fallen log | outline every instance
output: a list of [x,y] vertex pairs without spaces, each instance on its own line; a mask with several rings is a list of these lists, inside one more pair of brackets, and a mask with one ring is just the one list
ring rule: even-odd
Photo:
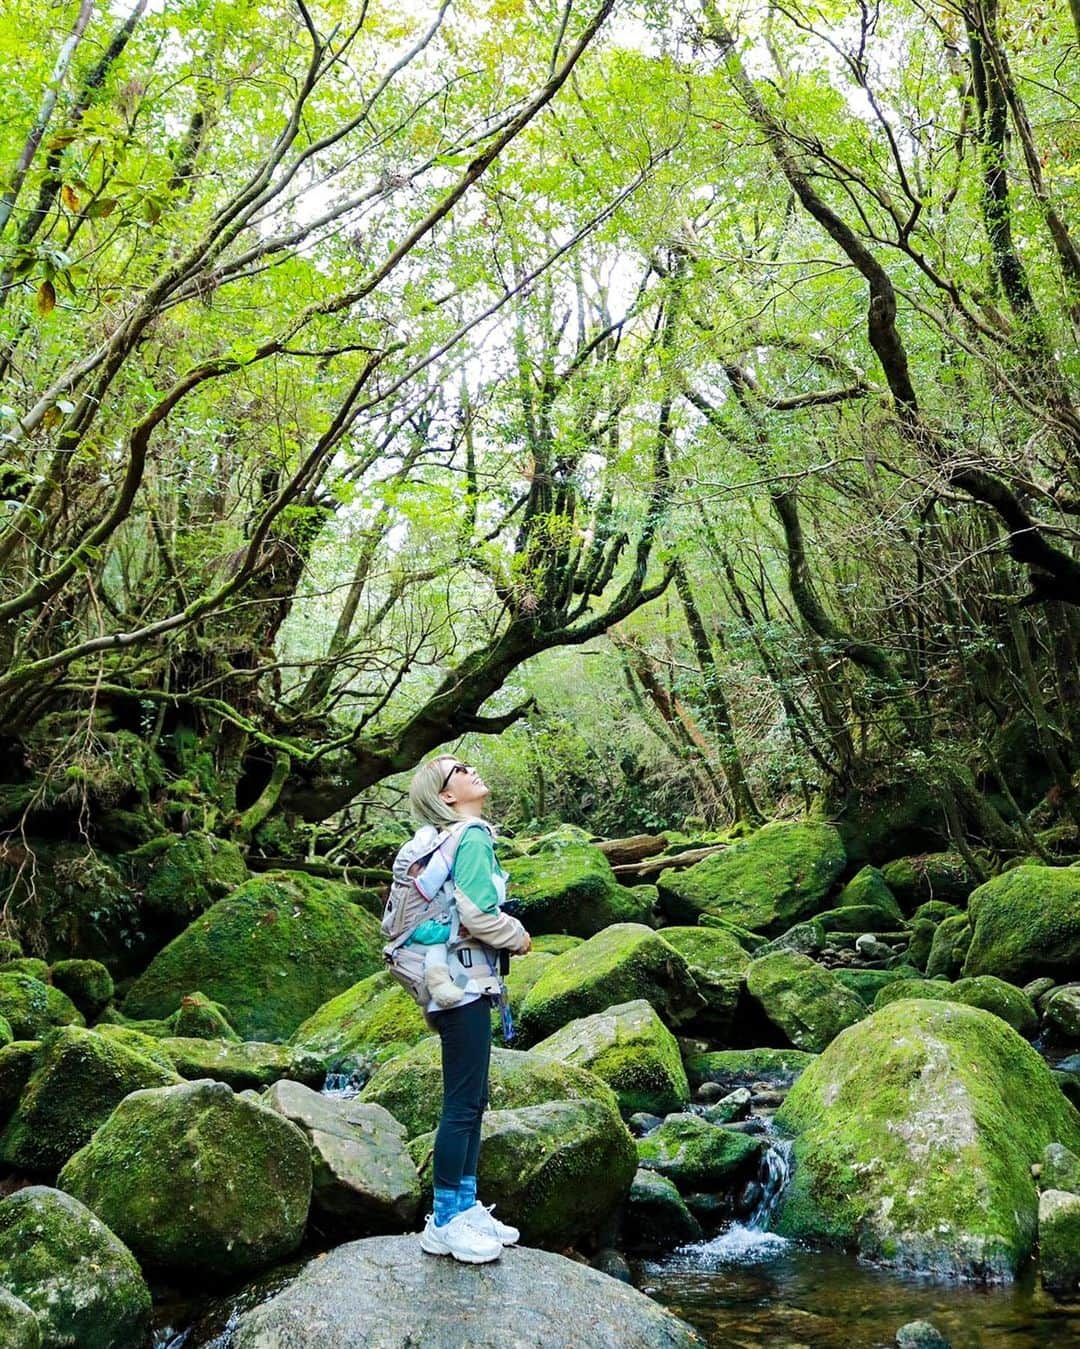
[[605,855],[613,867],[633,864],[660,853],[668,846],[667,836],[663,834],[651,835],[645,833],[624,838],[607,840],[596,845]]
[[729,844],[720,844],[702,848],[694,849],[664,857],[651,857],[642,861],[613,866],[613,870],[618,878],[635,876],[641,881],[668,868],[681,869],[687,867],[712,855],[726,850]]

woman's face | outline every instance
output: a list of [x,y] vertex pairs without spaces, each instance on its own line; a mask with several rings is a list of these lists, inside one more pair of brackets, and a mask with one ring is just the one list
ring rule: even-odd
[[475,769],[471,766],[465,765],[453,756],[443,756],[440,760],[440,767],[443,777],[444,785],[440,793],[441,798],[450,806],[456,808],[482,802],[489,793],[490,789]]

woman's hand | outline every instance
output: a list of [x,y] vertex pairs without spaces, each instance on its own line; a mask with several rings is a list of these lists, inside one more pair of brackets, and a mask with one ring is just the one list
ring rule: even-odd
[[522,956],[528,954],[532,947],[532,940],[530,935],[526,931],[524,938],[524,944],[516,949],[515,954]]

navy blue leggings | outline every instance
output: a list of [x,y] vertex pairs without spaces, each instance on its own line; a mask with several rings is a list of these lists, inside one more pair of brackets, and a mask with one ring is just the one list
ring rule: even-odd
[[488,1081],[492,1038],[490,1001],[484,996],[462,1007],[452,1008],[431,1014],[441,1041],[443,1088],[443,1106],[434,1146],[434,1184],[441,1188],[457,1188],[463,1176],[476,1174],[479,1153],[482,1118],[488,1099]]

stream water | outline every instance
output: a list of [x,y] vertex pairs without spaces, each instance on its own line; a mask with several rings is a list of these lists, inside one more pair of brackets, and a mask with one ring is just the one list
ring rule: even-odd
[[643,1262],[632,1267],[637,1287],[693,1324],[709,1344],[730,1349],[876,1349],[894,1345],[897,1329],[912,1320],[931,1321],[955,1349],[1064,1349],[1080,1345],[1080,1303],[1060,1304],[1042,1293],[1033,1270],[1013,1285],[984,1287],[897,1274],[858,1261],[842,1253],[790,1241],[766,1230],[789,1172],[790,1144],[775,1139],[765,1158],[762,1200],[746,1223],[735,1223],[711,1240],[686,1246],[660,1260]]

